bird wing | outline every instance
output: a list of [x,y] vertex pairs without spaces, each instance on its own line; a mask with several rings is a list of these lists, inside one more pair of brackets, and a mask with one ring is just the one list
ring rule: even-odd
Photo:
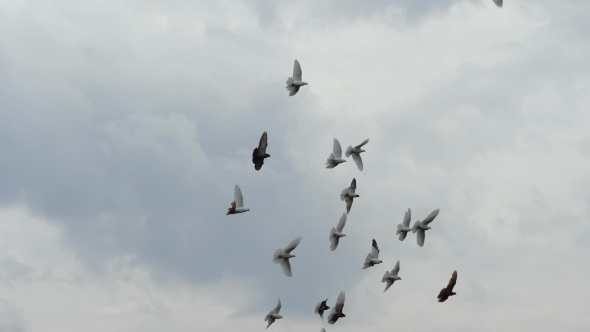
[[237,185],[235,185],[234,200],[236,203],[237,207],[243,207],[243,196],[240,187]]
[[356,179],[354,177],[353,179],[349,188],[348,188],[350,193],[352,194],[356,194],[355,193],[357,187],[356,183]]
[[323,328],[319,331],[322,332],[326,332],[325,328]]
[[[275,319],[272,317],[267,317],[268,319],[268,324],[266,329],[268,329],[269,326],[273,324]],[[266,318],[265,319],[266,321]]]
[[391,272],[391,275],[396,276],[398,275],[400,268],[400,261],[398,260],[394,268]]
[[279,297],[277,306],[273,309],[273,313],[276,314],[278,314],[282,306],[281,303],[280,299]]
[[345,199],[347,206],[346,204],[347,213],[349,213],[350,212],[353,201],[353,198],[349,197],[346,197]]
[[295,95],[298,91],[300,87],[298,86],[293,86],[289,88],[290,94],[289,92],[289,96],[291,96]]
[[355,149],[359,149],[363,146],[367,144],[369,141],[369,139],[367,139],[360,144],[356,146],[355,145]]
[[407,232],[400,232],[399,235],[399,240],[402,241],[406,238]]
[[427,225],[433,221],[436,218],[440,211],[440,209],[435,209],[437,210],[432,211],[426,218],[421,221],[422,225]]
[[296,81],[302,81],[302,70],[300,65],[297,59],[294,62],[293,75],[293,79]]
[[442,299],[446,294],[446,288],[442,288],[437,297],[438,299]]
[[338,297],[334,307],[335,311],[341,313],[343,309],[345,300],[345,293],[343,292],[341,292]]
[[373,257],[374,258],[378,258],[379,250],[377,243],[375,239],[373,239],[372,242],[372,250],[371,254]]
[[322,302],[319,302],[315,307],[314,312],[315,314],[319,314],[320,310],[319,310],[322,304]]
[[503,4],[503,0],[494,0],[494,2],[498,7],[502,8]]
[[389,279],[385,282],[387,282],[386,285],[386,287],[383,292],[384,293],[393,285],[394,281],[390,279]]
[[292,277],[292,273],[290,263],[288,259],[281,259],[280,261],[280,265],[282,269],[284,274],[288,277]]
[[336,249],[339,243],[339,237],[335,237],[331,240],[331,244],[330,247],[331,251],[337,250]]
[[456,283],[457,279],[457,271],[454,271],[451,278],[450,279],[448,284],[446,288],[448,292],[452,292],[453,289]]
[[358,154],[354,153],[353,155],[352,153],[352,158],[356,164],[359,171],[363,171],[363,162],[361,157],[360,154]]
[[425,231],[421,229],[418,229],[417,232],[417,244],[421,247],[423,247],[425,239]]
[[406,213],[405,212],[404,218],[402,223],[404,227],[409,227],[411,220],[411,210],[409,207]]
[[283,249],[283,250],[285,253],[289,253],[296,248],[302,239],[302,237],[298,237],[292,241],[291,242],[288,246]]
[[336,310],[335,312],[335,308],[331,308],[333,309],[329,312],[328,317],[328,323],[330,324],[334,324],[335,322],[334,317]]
[[343,213],[336,228],[336,229],[338,232],[342,232],[342,231],[345,226],[347,219],[347,214],[345,213]]
[[255,170],[259,171],[263,165],[264,163],[264,159],[260,158],[257,158],[254,160]]
[[259,143],[258,149],[258,153],[263,155],[266,154],[266,149],[268,145],[267,140],[267,132],[264,132],[261,137]]
[[371,263],[372,255],[373,254],[369,253],[366,258],[364,262],[364,263],[363,269],[365,269],[371,266]]
[[342,157],[342,150],[341,146],[339,142],[335,137],[334,139],[333,150],[333,154],[335,158],[337,158],[341,159]]

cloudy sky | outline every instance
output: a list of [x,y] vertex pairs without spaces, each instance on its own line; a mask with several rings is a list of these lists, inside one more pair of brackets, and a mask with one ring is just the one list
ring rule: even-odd
[[[480,331],[587,331],[590,266],[590,133],[590,2],[586,0],[508,0],[501,10],[490,0],[359,1],[187,0],[0,0],[0,317],[0,332],[58,332],[263,331],[264,317],[281,297],[283,318],[268,329],[277,332],[320,331],[323,322],[313,314],[314,305],[330,295],[330,307],[340,291],[346,291],[345,317],[326,331]],[[351,160],[331,171],[323,168],[335,137],[345,148],[371,138],[363,158],[366,169],[360,173]],[[401,243],[394,233],[407,208],[412,208],[413,222],[440,208],[422,249],[412,233]],[[358,193],[337,251],[329,251],[328,233],[346,209],[338,194],[356,176]],[[294,278],[286,278],[272,260],[272,253],[298,236],[304,237],[292,262]],[[260,172],[254,171],[250,156],[263,131],[268,131],[270,157]],[[295,97],[288,97],[284,82],[291,75],[294,58],[299,60],[307,83]],[[242,188],[249,213],[226,217],[236,183]],[[435,297],[454,271],[458,270],[457,296],[440,305]],[[383,264],[367,270],[360,270],[373,238],[379,242]],[[400,260],[402,279],[383,295],[382,274]]]

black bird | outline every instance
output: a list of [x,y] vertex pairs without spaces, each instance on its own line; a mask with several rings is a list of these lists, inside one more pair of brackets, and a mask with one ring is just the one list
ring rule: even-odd
[[456,295],[456,294],[453,290],[457,280],[457,271],[454,271],[452,275],[446,288],[441,289],[441,290],[438,296],[438,302],[444,302],[451,296]]
[[329,313],[328,318],[328,323],[333,325],[339,318],[347,317],[346,316],[342,311],[344,306],[345,297],[345,293],[341,292],[338,297],[335,305],[331,312]]
[[252,159],[252,161],[255,166],[255,170],[259,171],[264,163],[264,159],[272,156],[266,153],[266,149],[268,145],[267,140],[267,132],[264,132],[261,137],[259,142],[259,146],[253,150]]
[[327,302],[328,298],[326,300],[322,301],[316,305],[314,312],[315,314],[319,314],[319,315],[323,321],[323,312],[331,308],[325,303]]

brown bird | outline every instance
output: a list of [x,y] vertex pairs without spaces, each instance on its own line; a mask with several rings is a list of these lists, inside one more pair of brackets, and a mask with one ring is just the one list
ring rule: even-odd
[[456,294],[453,290],[457,280],[457,271],[454,271],[452,275],[446,288],[441,289],[441,290],[438,296],[438,302],[444,302],[451,296],[456,295]]
[[331,308],[328,305],[327,307],[327,303],[328,297],[326,300],[322,301],[316,305],[314,312],[315,314],[319,314],[319,315],[323,321],[323,312]]
[[235,185],[234,194],[234,199],[232,203],[230,208],[228,208],[226,215],[243,213],[249,211],[250,211],[250,209],[243,206],[243,196],[241,190],[238,185]]
[[259,171],[263,165],[264,163],[264,159],[272,156],[266,153],[267,145],[268,147],[267,138],[267,132],[264,132],[261,137],[259,143],[258,147],[253,150],[252,159],[252,161],[255,167],[255,170]]

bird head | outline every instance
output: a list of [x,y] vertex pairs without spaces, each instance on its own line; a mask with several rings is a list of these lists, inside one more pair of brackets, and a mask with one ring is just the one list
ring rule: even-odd
[[343,234],[342,237],[346,237],[346,234]]
[[359,153],[366,152],[364,149],[360,149]]
[[455,295],[457,294],[455,292],[451,292],[450,296]]
[[308,85],[308,83],[306,82],[302,82],[302,85]]
[[400,279],[398,280],[402,280],[402,278],[401,277],[397,277]]
[[248,208],[244,211],[250,211],[250,209]]
[[264,154],[266,155],[263,157],[267,158],[272,156],[269,154]]
[[360,195],[356,194],[355,193],[355,197],[360,197]]
[[342,313],[341,316],[342,317],[346,317],[346,315]]
[[281,315],[275,315],[275,319],[281,319],[284,317]]

